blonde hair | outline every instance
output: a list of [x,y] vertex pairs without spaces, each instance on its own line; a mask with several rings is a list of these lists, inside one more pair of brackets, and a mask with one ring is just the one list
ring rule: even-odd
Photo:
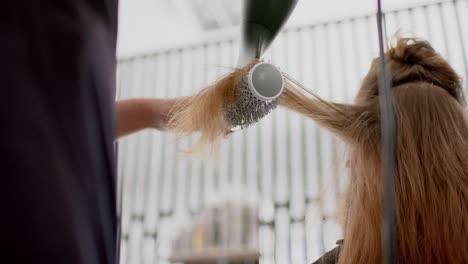
[[[389,60],[393,85],[392,92],[396,126],[395,171],[396,222],[397,234],[397,260],[401,263],[468,263],[468,174],[468,121],[459,77],[446,61],[425,41],[401,38],[386,54]],[[336,104],[307,97],[292,88],[286,90],[279,104],[309,117],[347,143],[353,166],[344,205],[344,243],[340,251],[339,263],[383,263],[382,247],[383,177],[381,150],[379,98],[377,83],[379,68],[376,58],[363,82],[354,104]]]
[[168,129],[182,136],[188,135],[194,132],[199,132],[200,136],[197,142],[187,150],[188,153],[195,154],[204,153],[207,147],[214,145],[223,136],[230,133],[230,124],[224,119],[224,108],[229,105],[235,102],[235,92],[241,81],[248,73],[248,72],[258,61],[254,60],[242,68],[236,69],[232,72],[219,80],[214,84],[207,87],[197,94],[193,96],[179,99],[169,113]]

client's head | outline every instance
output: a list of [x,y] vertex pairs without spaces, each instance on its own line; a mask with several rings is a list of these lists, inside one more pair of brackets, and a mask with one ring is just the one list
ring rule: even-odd
[[[399,263],[468,263],[468,184],[468,122],[460,79],[451,66],[427,42],[413,39],[399,39],[396,45],[386,53],[391,70],[392,90],[392,99],[395,115],[395,187],[397,243],[397,257]],[[379,59],[374,59],[353,105],[333,103],[305,97],[289,86],[283,98],[282,105],[306,115],[347,143],[351,162],[349,186],[344,198],[343,223],[344,243],[341,249],[339,263],[383,263],[382,245],[383,197],[384,182],[381,149],[381,135],[378,85]]]
[[[433,49],[429,42],[410,38],[400,38],[396,40],[396,45],[386,53],[389,62],[393,88],[403,84],[412,83],[420,81],[432,84],[444,90],[454,97],[459,103],[464,103],[461,81],[458,75],[445,59]],[[372,61],[370,69],[362,84],[361,88],[356,99],[357,103],[367,103],[378,95],[378,77],[380,69],[379,64],[379,58],[376,58]]]

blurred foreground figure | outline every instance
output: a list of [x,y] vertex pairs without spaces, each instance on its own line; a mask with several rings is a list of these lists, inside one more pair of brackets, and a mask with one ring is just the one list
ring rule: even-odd
[[114,108],[115,93],[117,14],[117,0],[77,1],[8,1],[2,6],[0,30],[2,38],[0,42],[2,82],[2,102],[0,106],[1,141],[0,146],[0,168],[4,189],[0,193],[2,217],[0,224],[4,229],[2,236],[2,261],[12,260],[16,263],[116,264],[117,228],[113,140],[147,128],[163,130],[167,124],[169,111],[178,99],[131,99],[119,101]]
[[0,146],[0,169],[3,189],[0,194],[2,217],[2,262],[8,263],[115,264],[116,258],[115,177],[113,159],[115,72],[116,60],[117,0],[73,1],[19,1],[4,2],[0,13],[2,102],[0,106],[1,139]]

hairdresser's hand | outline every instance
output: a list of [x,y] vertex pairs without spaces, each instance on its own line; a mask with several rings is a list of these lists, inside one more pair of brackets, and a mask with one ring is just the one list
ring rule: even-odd
[[150,98],[137,98],[122,100],[116,102],[117,118],[117,131],[116,138],[120,138],[126,136],[144,129],[151,128],[159,130],[165,130],[169,119],[169,113],[171,109],[178,100],[178,98],[172,99]]

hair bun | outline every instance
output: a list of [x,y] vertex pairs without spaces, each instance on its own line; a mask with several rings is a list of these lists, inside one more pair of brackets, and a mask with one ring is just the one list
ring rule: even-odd
[[432,57],[439,56],[437,52],[433,49],[429,42],[415,39],[413,38],[401,38],[397,40],[397,45],[393,48],[389,50],[389,56],[390,60],[403,64],[410,65],[419,64],[424,65],[428,65]]
[[398,86],[410,82],[427,82],[442,88],[448,92],[461,103],[464,104],[461,80],[457,73],[441,55],[436,52],[429,42],[413,38],[398,38],[395,46],[390,49],[387,54],[390,61],[393,86]]

